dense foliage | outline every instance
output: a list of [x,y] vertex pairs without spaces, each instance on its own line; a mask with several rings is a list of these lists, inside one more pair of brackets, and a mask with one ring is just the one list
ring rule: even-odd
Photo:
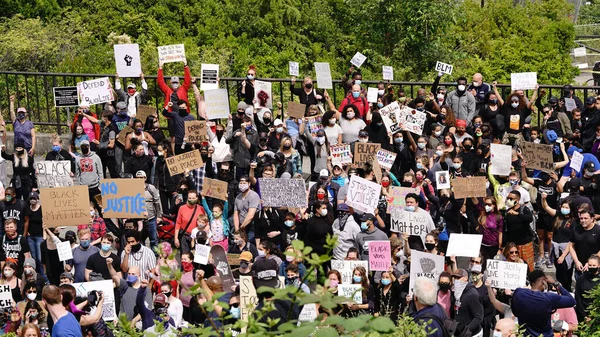
[[[367,79],[380,79],[382,65],[394,65],[396,80],[431,80],[435,74],[433,68],[437,60],[455,65],[455,76],[481,71],[488,80],[509,81],[511,72],[537,71],[541,83],[562,83],[571,81],[578,70],[572,68],[569,52],[573,46],[574,30],[568,15],[573,7],[565,0],[527,1],[525,5],[515,5],[513,0],[486,1],[485,7],[481,9],[479,0],[410,0],[401,2],[390,0],[209,0],[109,1],[83,0],[76,3],[69,0],[0,0],[4,17],[0,23],[0,70],[114,73],[114,65],[112,44],[130,41],[141,45],[144,72],[155,75],[157,62],[156,46],[185,42],[188,59],[194,73],[199,73],[201,62],[220,63],[222,76],[243,76],[246,66],[254,62],[258,67],[260,77],[287,77],[287,61],[300,61],[301,73],[313,73],[312,61],[330,62],[334,78],[339,78],[346,71],[355,52],[359,51],[369,57],[362,69]],[[167,72],[175,71],[175,65],[167,65]]]

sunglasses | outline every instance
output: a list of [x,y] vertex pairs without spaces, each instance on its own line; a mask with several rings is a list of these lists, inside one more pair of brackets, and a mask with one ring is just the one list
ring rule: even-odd
[[25,292],[28,294],[34,293],[38,293],[37,292],[36,290],[30,290]]
[[471,263],[479,265],[481,264],[481,261],[471,260]]
[[509,254],[512,255],[517,255],[520,253],[517,251],[509,251]]

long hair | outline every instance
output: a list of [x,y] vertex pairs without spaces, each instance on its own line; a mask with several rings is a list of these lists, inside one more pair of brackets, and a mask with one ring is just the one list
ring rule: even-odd
[[316,156],[317,158],[321,158],[322,154],[321,153],[322,148],[325,147],[327,157],[331,156],[330,155],[330,147],[329,142],[324,130],[323,129],[319,129],[321,130],[317,131],[317,137],[319,132],[323,132],[323,133],[325,137],[325,141],[322,145],[315,142],[316,148]]
[[570,211],[569,215],[566,215],[566,216],[561,213],[559,209],[556,210],[556,215],[554,219],[553,227],[554,229],[558,229],[561,227],[568,227],[574,219],[574,208],[573,203],[567,200],[563,200],[559,205],[559,208],[562,208],[563,205],[566,204],[569,206]]
[[446,118],[444,123],[446,127],[449,127],[456,126],[456,117],[453,110],[452,109],[449,105],[444,104],[441,108],[440,106],[440,112],[442,108],[443,109],[446,109]]
[[358,271],[361,276],[361,280],[362,294],[363,301],[367,298],[368,294],[369,282],[366,270],[363,266],[356,266],[353,270],[352,276],[353,274],[353,277],[355,272]]
[[[502,216],[499,211],[497,206],[497,202],[495,198],[493,197],[488,197],[484,198],[484,203],[488,201],[491,201],[494,207],[494,211],[493,213],[495,216],[497,224],[502,218]],[[485,229],[487,229],[487,214],[484,206],[484,208],[480,210],[478,218],[478,222],[480,226],[481,226]]]

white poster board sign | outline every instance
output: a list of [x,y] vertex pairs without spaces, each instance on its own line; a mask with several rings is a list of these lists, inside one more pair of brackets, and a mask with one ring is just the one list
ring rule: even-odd
[[398,132],[402,131],[398,124],[398,117],[400,113],[400,105],[395,101],[378,110],[386,127],[388,133],[394,134]]
[[203,265],[207,265],[211,247],[207,245],[197,244],[196,243],[195,248],[194,258],[193,262],[198,263]]
[[59,261],[63,262],[69,260],[73,259],[73,257],[71,245],[69,241],[63,241],[65,242],[61,242],[56,245],[58,254],[59,256]]
[[421,112],[411,108],[406,108],[398,111],[398,124],[402,126],[402,130],[411,132],[420,136],[423,132],[423,128],[425,121],[426,123],[427,115],[425,112]]
[[13,301],[12,292],[9,284],[2,284],[4,285],[0,285],[0,308],[8,308],[13,306],[17,304],[15,302],[13,305]]
[[240,276],[239,280],[240,298],[240,309],[241,313],[239,318],[246,322],[247,322],[250,314],[254,309],[258,303],[258,299],[256,290],[254,286],[252,276]]
[[319,62],[314,63],[316,74],[317,80],[317,84],[320,89],[333,89],[333,86],[331,74],[330,67],[329,63]]
[[436,255],[415,250],[411,250],[411,263],[410,274],[409,293],[412,293],[415,281],[419,277],[425,277],[430,279],[437,283],[440,273],[444,271],[444,264],[445,260],[444,256]]
[[577,107],[574,99],[572,98],[564,98],[565,103],[565,107],[568,112],[570,112]]
[[449,64],[444,63],[439,61],[436,62],[435,70],[439,72],[441,72],[445,74],[451,75],[453,70],[453,66]]
[[367,58],[366,56],[359,52],[357,52],[353,57],[350,62],[355,66],[359,68],[360,68]]
[[584,156],[579,152],[575,151],[573,154],[573,155],[570,162],[570,167],[574,170],[578,172],[580,172],[583,164]]
[[200,90],[206,91],[207,90],[214,90],[219,88],[218,82],[217,80],[219,76],[219,64],[201,64],[201,81]]
[[367,101],[370,103],[377,103],[378,93],[378,88],[374,87],[370,87],[368,88],[367,97]]
[[486,269],[487,279],[490,280],[492,288],[509,289],[513,290],[526,285],[526,278],[528,270],[528,265],[524,263],[507,262],[498,260],[488,260]]
[[227,89],[216,89],[212,90],[208,90],[204,92],[205,104],[205,111],[208,119],[210,120],[214,119],[227,118],[230,116],[229,99]]
[[41,162],[34,162],[38,185],[38,188],[45,188],[58,187],[73,186],[73,179],[71,176],[71,161],[39,161]]
[[349,299],[353,302],[357,304],[362,304],[362,296],[361,285],[359,284],[339,284],[337,288],[338,290],[338,296],[345,297]]
[[537,72],[526,72],[524,73],[511,73],[511,91],[534,89],[537,84]]
[[298,320],[298,324],[299,326],[301,322],[312,322],[317,318],[318,314],[317,308],[317,304],[313,303],[309,303],[311,304],[305,304],[302,309],[299,315]]
[[394,80],[393,67],[391,66],[382,66],[382,70],[383,80],[393,81]]
[[467,234],[451,233],[449,239],[448,247],[447,249],[446,256],[478,257],[480,252],[481,245],[482,239],[482,235],[478,234]]
[[437,190],[444,189],[448,189],[451,187],[450,184],[450,178],[449,171],[437,171],[436,174],[436,188]]
[[[254,107],[257,108],[265,107],[270,109],[273,107],[272,102],[272,83],[270,82],[255,80],[254,83],[255,96],[254,97]],[[265,92],[268,96],[266,103],[262,104],[258,98],[260,92]]]
[[159,64],[161,65],[165,63],[180,62],[186,62],[185,49],[184,44],[174,44],[176,45],[158,46]]
[[349,182],[349,187],[346,204],[351,207],[362,212],[374,214],[374,210],[378,204],[381,191],[381,185],[364,179],[353,174]]
[[396,233],[408,233],[409,235],[420,236],[424,240],[427,234],[434,229],[427,213],[410,212],[405,210],[402,208],[395,207],[391,209],[391,226],[390,231]]
[[[116,312],[115,303],[113,284],[113,280],[104,280],[102,281],[95,281],[79,283],[74,283],[72,284],[75,289],[77,293],[77,297],[82,297],[87,298],[88,293],[94,290],[103,292],[104,300],[103,307],[101,308],[102,312],[102,318],[106,321],[112,321],[118,319]],[[96,307],[90,313],[91,316],[95,313]],[[148,288],[147,291],[151,291]]]
[[336,270],[341,274],[342,278],[342,284],[351,284],[353,281],[353,271],[355,267],[360,266],[364,267],[367,272],[369,272],[369,265],[368,261],[356,260],[351,261],[345,260],[331,260],[331,269]]
[[107,76],[102,78],[94,79],[77,83],[77,88],[79,105],[85,104],[89,106],[109,102],[114,100],[114,96],[111,83]]
[[491,174],[496,175],[504,176],[508,176],[510,172],[512,163],[512,147],[508,145],[496,144],[490,144],[491,160]]
[[586,51],[586,47],[578,47],[580,48],[575,48],[573,49],[573,53],[574,57],[582,57],[586,56],[587,52]]
[[299,64],[298,62],[294,62],[290,61],[289,64],[289,72],[290,76],[299,76]]
[[114,44],[114,52],[116,67],[116,71],[119,76],[124,78],[127,77],[139,77],[142,72],[139,48],[139,44]]

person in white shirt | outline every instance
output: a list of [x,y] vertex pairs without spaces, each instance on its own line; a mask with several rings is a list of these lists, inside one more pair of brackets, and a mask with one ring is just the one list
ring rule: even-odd
[[173,319],[175,323],[175,327],[177,328],[181,326],[183,321],[183,305],[180,299],[176,297],[172,294],[173,289],[171,284],[169,282],[165,282],[161,284],[161,293],[167,297],[169,303],[168,310],[168,315]]

